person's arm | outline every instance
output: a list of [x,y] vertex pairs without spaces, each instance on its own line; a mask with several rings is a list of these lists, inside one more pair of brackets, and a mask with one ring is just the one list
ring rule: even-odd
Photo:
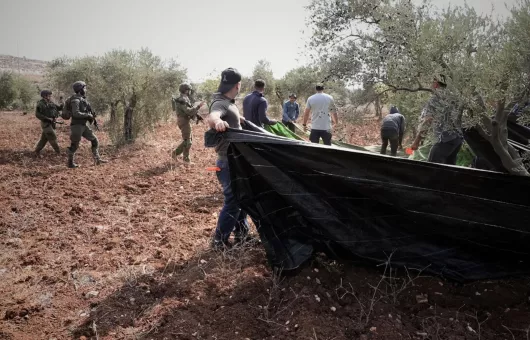
[[209,114],[208,119],[208,124],[211,128],[216,130],[219,132],[224,132],[229,126],[227,122],[222,120],[221,117],[223,113],[222,111],[216,110],[218,111],[213,111]]
[[39,102],[36,107],[35,116],[40,120],[44,122],[50,122],[53,120],[48,117],[44,115],[44,109],[41,103]]
[[62,111],[64,107],[64,103],[59,104],[61,105],[54,104],[56,108],[57,111]]
[[276,124],[276,121],[268,118],[267,114],[268,104],[267,100],[264,100],[259,104],[258,109],[258,115],[260,123],[267,125],[272,125]]
[[330,106],[330,110],[332,121],[335,125],[336,124],[338,123],[338,119],[337,110],[336,106],[332,97],[331,98]]
[[307,132],[307,124],[309,117],[311,109],[310,110],[309,104],[304,111],[303,122],[302,120],[303,124],[302,123],[305,132],[306,130]]
[[75,98],[71,100],[72,118],[75,119],[84,119],[89,120],[94,119],[92,115],[93,114],[80,112],[80,100],[76,98]]
[[201,108],[203,104],[202,101],[199,105],[190,107],[186,104],[185,103],[177,102],[177,111],[179,111],[179,110],[184,113],[186,117],[192,118],[196,117],[200,108]]
[[401,149],[402,147],[402,143],[404,135],[406,125],[404,116],[402,114],[400,117],[400,122],[399,139],[399,145]]
[[298,119],[300,112],[300,105],[298,103],[294,103],[296,104],[295,109],[295,116],[293,120],[294,121],[296,121]]
[[283,111],[282,120],[286,122],[290,122],[291,120],[289,116],[288,115],[288,102],[285,102],[283,105]]
[[418,149],[421,142],[424,138],[426,132],[430,126],[433,120],[433,116],[431,115],[426,115],[422,122],[420,124],[417,135],[411,147],[412,150],[416,150]]

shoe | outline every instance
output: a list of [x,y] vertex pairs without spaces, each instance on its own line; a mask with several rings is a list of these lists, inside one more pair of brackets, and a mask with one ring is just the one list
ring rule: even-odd
[[68,168],[78,168],[79,166],[78,164],[74,163],[74,159],[73,155],[69,155],[68,158],[68,162],[67,164]]
[[172,151],[171,155],[172,159],[176,160],[178,157],[179,156],[181,155],[183,151],[178,149],[178,148],[173,151]]
[[98,158],[96,159],[95,160],[95,165],[99,165],[103,164],[108,163],[108,161],[103,159]]
[[216,251],[224,251],[229,249],[233,246],[227,239],[226,241],[215,239],[217,238],[213,238],[211,242],[211,248],[215,250]]

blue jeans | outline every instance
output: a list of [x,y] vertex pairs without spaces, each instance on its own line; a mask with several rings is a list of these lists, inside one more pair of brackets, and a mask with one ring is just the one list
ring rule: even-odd
[[224,198],[224,205],[220,213],[215,234],[215,240],[226,242],[230,236],[231,232],[234,231],[236,236],[243,237],[248,234],[249,226],[246,219],[247,215],[239,206],[237,200],[232,191],[228,160],[217,160],[216,164],[220,169],[216,174],[219,181],[222,186]]

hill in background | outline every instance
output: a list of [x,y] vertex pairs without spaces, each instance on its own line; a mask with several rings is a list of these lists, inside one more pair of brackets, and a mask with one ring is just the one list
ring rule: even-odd
[[43,80],[46,68],[48,62],[39,60],[30,59],[23,57],[18,57],[7,55],[0,55],[0,72],[9,71],[21,74],[30,80],[37,82]]

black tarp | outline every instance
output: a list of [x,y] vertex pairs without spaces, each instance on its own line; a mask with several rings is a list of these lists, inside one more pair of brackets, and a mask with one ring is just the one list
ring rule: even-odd
[[315,252],[323,252],[346,260],[373,265],[385,262],[392,253],[392,265],[421,269],[453,280],[462,281],[510,276],[530,273],[530,179],[499,173],[402,159],[336,147],[330,147],[278,137],[272,134],[230,129],[221,136],[231,142],[229,149],[229,162],[233,189],[242,206],[258,224],[258,230],[271,265],[286,270],[294,270],[303,264]]
[[[464,138],[476,156],[476,160],[475,167],[483,169],[507,173],[509,172],[502,163],[500,158],[494,150],[490,143],[484,138],[480,134],[476,128],[471,128],[464,130]],[[529,152],[530,150],[529,144],[530,134],[530,129],[517,123],[512,121],[507,121],[508,141],[514,148],[520,152]]]

